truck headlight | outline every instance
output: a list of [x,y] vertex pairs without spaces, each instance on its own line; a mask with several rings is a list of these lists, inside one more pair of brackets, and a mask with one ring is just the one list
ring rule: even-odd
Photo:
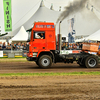
[[37,56],[37,52],[34,52],[33,55],[33,57],[36,57]]

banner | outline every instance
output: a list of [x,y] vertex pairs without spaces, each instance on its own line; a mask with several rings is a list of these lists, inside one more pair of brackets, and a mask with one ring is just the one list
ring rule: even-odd
[[74,29],[74,19],[73,17],[70,21],[70,25],[69,28],[70,26],[69,30],[70,28],[68,35],[68,42],[71,43],[75,43],[75,35],[76,33]]
[[13,31],[12,30],[12,25],[11,12],[11,0],[3,0],[4,12],[4,20],[5,32]]
[[3,57],[3,51],[0,51],[0,57]]

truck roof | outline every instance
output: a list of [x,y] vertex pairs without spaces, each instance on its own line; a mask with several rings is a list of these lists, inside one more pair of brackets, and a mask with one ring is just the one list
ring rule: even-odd
[[55,30],[55,28],[54,23],[48,22],[35,22],[34,25],[33,30]]
[[30,32],[32,30],[55,30],[55,28],[54,23],[50,22],[35,22],[33,28],[31,28],[25,31],[29,32],[28,31]]
[[44,25],[49,25],[47,24],[51,25],[54,25],[54,23],[52,22],[36,22],[33,24]]

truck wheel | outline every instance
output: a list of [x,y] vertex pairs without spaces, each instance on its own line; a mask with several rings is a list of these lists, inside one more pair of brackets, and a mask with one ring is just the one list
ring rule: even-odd
[[85,66],[88,68],[93,68],[97,67],[98,63],[98,58],[97,60],[96,56],[88,56],[85,61]]
[[45,69],[50,67],[52,63],[52,61],[51,57],[47,55],[44,55],[40,57],[38,62],[39,66],[40,67]]

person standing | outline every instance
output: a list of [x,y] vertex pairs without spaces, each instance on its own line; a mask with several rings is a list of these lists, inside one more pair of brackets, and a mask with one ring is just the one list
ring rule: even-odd
[[65,48],[67,51],[69,48],[68,43],[66,43]]
[[5,50],[6,48],[6,46],[5,41],[2,46],[2,49]]
[[6,48],[7,50],[11,50],[11,46],[9,42]]

